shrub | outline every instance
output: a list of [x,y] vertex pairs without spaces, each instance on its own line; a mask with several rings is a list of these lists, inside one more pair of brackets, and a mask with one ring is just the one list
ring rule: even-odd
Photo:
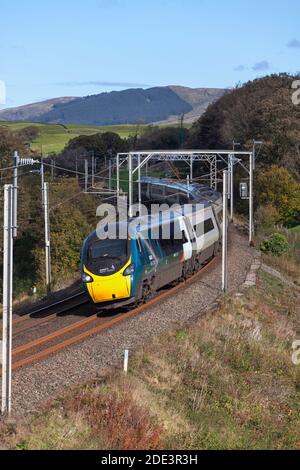
[[150,450],[162,448],[161,438],[164,429],[150,414],[147,408],[143,408],[135,402],[130,391],[120,386],[118,390],[107,393],[99,389],[85,389],[80,391],[75,397],[71,397],[66,404],[66,410],[69,414],[76,413],[81,413],[85,418],[92,430],[92,433],[98,437],[101,441],[101,446],[105,449],[138,450],[148,449]]
[[274,256],[280,256],[289,251],[289,244],[287,238],[283,235],[276,233],[275,233],[262,243],[260,248],[262,252],[271,254]]
[[276,208],[279,214],[277,223],[281,222],[286,226],[291,226],[299,224],[300,210],[300,185],[285,168],[274,166],[271,167],[260,173],[257,179],[256,185],[257,193],[256,191],[258,205],[271,205]]
[[275,207],[271,204],[266,204],[268,205],[263,205],[259,206],[256,212],[255,216],[256,220],[256,224],[260,227],[264,229],[272,229],[278,223],[280,219],[280,215],[279,212],[276,207]]

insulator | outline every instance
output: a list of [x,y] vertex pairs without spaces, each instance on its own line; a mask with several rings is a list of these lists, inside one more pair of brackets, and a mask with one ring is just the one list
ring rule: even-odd
[[19,161],[19,166],[29,165],[33,165],[37,163],[38,163],[40,162],[31,158],[20,158]]

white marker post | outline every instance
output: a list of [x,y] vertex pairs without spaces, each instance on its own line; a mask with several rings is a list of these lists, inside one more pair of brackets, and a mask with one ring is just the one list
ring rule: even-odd
[[127,349],[125,349],[124,354],[124,371],[126,375],[128,371],[128,364],[129,354],[129,350]]

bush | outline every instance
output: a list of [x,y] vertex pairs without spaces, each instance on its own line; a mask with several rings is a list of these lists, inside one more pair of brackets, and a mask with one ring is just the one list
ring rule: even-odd
[[255,214],[256,224],[259,228],[262,228],[266,230],[271,230],[269,233],[274,230],[274,226],[277,224],[280,219],[280,215],[278,209],[271,204],[266,204],[268,205],[263,205],[259,206]]
[[283,235],[276,233],[275,233],[262,243],[260,248],[262,252],[271,254],[274,256],[280,256],[289,251],[290,246],[289,245],[287,238]]
[[256,182],[256,192],[257,202],[259,206],[272,205],[278,212],[279,216],[276,223],[281,223],[288,227],[291,226],[298,225],[300,221],[300,185],[292,176],[287,169],[273,165],[266,170],[260,173]]

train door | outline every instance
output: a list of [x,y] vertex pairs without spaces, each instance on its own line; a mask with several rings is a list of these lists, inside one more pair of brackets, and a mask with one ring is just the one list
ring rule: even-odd
[[186,261],[192,258],[193,254],[193,250],[196,250],[196,239],[194,231],[190,221],[187,217],[180,219],[180,226],[182,233],[184,260]]
[[[162,252],[163,258],[163,262],[161,266],[161,285],[165,285],[181,277],[182,271],[182,267],[184,259],[184,254],[183,245],[185,241],[185,236],[180,229],[179,220],[175,220],[170,223],[170,236],[168,237],[161,236],[159,241]],[[178,238],[178,230],[182,234],[182,238]],[[164,226],[162,226],[162,235],[168,231],[164,231]]]
[[207,244],[212,245],[218,241],[219,239],[219,228],[213,212],[212,208],[209,208],[206,212],[205,216],[204,225],[204,231],[205,237]]
[[219,240],[219,228],[216,221],[214,214],[211,208],[211,206],[203,211],[199,212],[196,218],[197,222],[195,223],[194,228],[196,234],[197,252],[201,254],[200,260],[202,262],[206,260],[213,255],[215,243]]
[[216,220],[219,228],[220,236],[222,236],[223,230],[223,212],[222,208],[218,208],[217,210],[214,210]]

